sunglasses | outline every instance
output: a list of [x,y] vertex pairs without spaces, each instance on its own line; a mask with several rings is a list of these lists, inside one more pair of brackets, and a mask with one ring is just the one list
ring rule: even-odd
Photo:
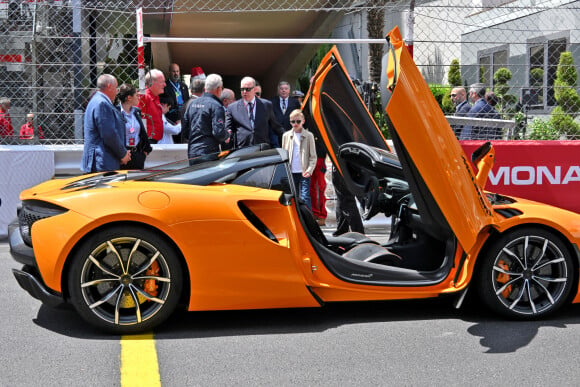
[[457,95],[455,94],[450,94],[451,97],[455,97]]
[[293,124],[298,124],[302,123],[302,120],[290,120],[290,123]]
[[241,90],[241,92],[249,92],[253,90],[255,88],[253,87],[243,87],[239,90]]

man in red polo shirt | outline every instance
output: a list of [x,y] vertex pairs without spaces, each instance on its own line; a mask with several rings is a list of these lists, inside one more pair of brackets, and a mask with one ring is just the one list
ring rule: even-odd
[[159,99],[159,95],[163,93],[166,84],[164,75],[162,71],[155,69],[153,69],[145,75],[145,83],[146,89],[145,94],[140,101],[140,106],[143,118],[145,118],[144,124],[145,123],[148,137],[152,140],[151,143],[157,143],[163,136],[163,131],[162,110]]

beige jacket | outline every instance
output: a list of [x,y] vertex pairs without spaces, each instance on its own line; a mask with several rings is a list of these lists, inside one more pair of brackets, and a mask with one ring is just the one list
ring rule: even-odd
[[[315,168],[317,159],[315,146],[314,135],[306,129],[303,129],[301,133],[300,146],[300,152],[302,172],[308,172],[311,176]],[[283,134],[282,141],[282,148],[288,151],[290,164],[292,164],[294,131],[290,130]]]

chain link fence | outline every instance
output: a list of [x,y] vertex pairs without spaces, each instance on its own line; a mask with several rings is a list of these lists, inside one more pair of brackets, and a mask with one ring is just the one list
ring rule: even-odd
[[[0,144],[77,144],[83,141],[82,117],[84,109],[94,89],[97,77],[104,72],[112,73],[122,82],[137,83],[136,7],[143,7],[145,33],[166,34],[173,16],[219,13],[225,18],[247,13],[270,18],[283,13],[313,12],[322,14],[335,13],[340,15],[334,34],[317,38],[340,37],[342,27],[348,37],[367,38],[366,28],[372,10],[384,10],[384,33],[398,24],[413,47],[414,59],[445,113],[452,116],[455,110],[449,94],[453,87],[482,83],[497,96],[496,109],[502,118],[516,123],[504,136],[513,139],[580,139],[578,71],[580,63],[580,1],[546,0],[513,1],[483,0],[477,7],[458,0],[430,1],[402,1],[284,0],[277,2],[254,0],[241,3],[237,1],[161,0],[125,1],[65,0],[0,0],[0,103],[6,109],[9,101],[12,132],[7,125],[7,116],[0,111]],[[340,52],[349,52],[352,58],[344,61],[356,67],[367,67],[368,44],[354,43]],[[368,71],[353,68],[362,83],[369,82]],[[161,33],[152,30],[148,23],[152,20],[166,27]],[[150,47],[146,47],[146,58],[150,66],[155,59]],[[33,137],[26,126],[27,116],[32,113]],[[194,25],[190,36],[206,37]],[[366,87],[374,93],[378,88]]]

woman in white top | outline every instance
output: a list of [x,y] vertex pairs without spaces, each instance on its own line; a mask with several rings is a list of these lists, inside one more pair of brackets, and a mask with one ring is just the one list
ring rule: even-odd
[[166,117],[166,113],[170,110],[170,106],[171,102],[167,99],[160,97],[160,104],[162,108],[163,134],[162,139],[158,141],[158,144],[174,144],[172,135],[177,135],[181,133],[181,123],[182,122],[178,121],[174,124],[169,121]]

